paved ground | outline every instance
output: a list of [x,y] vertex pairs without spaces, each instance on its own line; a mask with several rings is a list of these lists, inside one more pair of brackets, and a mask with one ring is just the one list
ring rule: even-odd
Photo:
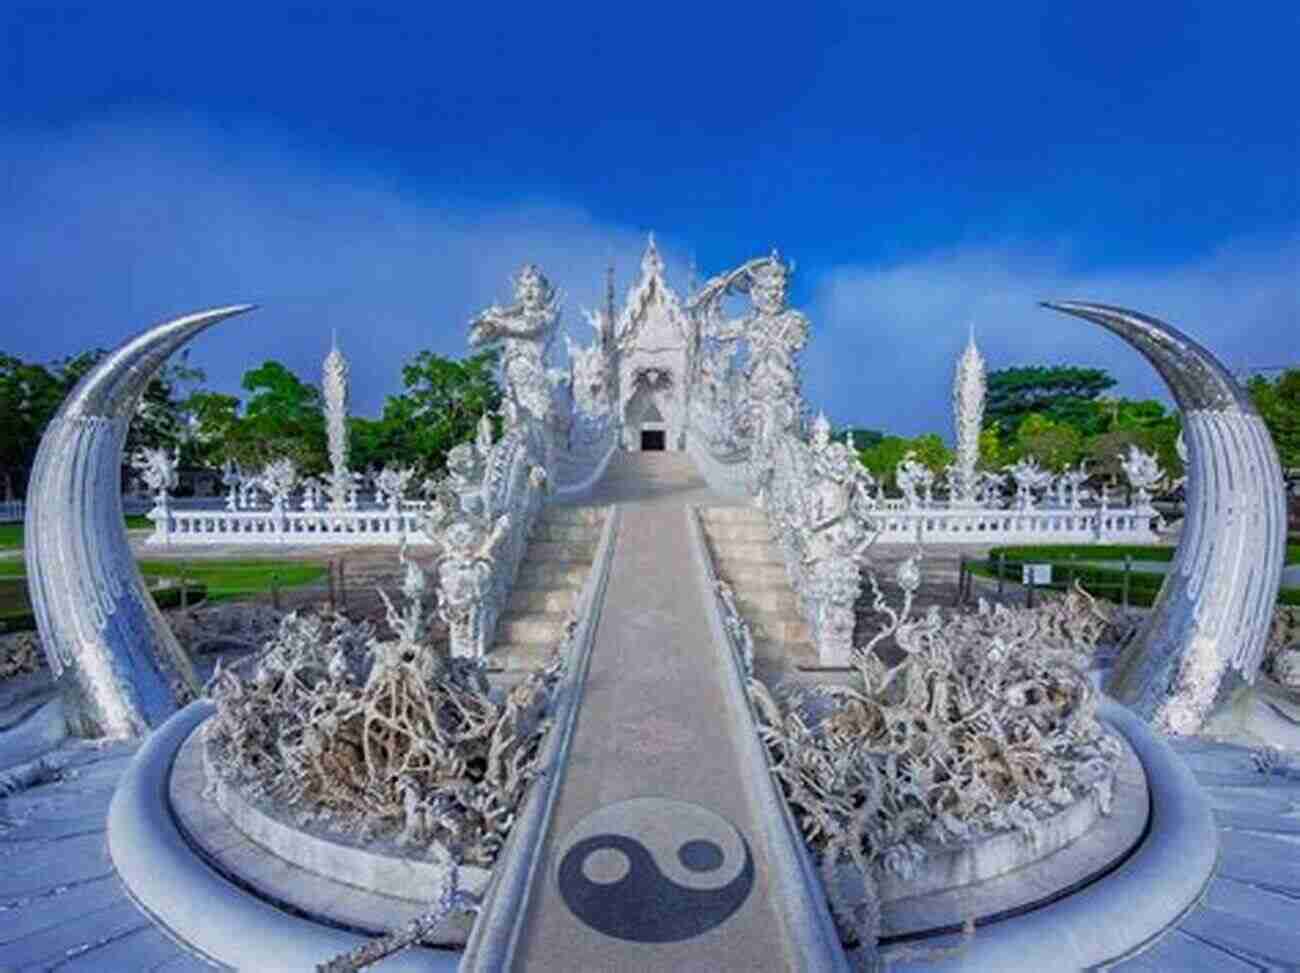
[[[719,504],[700,479],[665,480],[653,496],[630,499],[620,483],[600,496],[622,495],[623,513],[568,763],[538,865],[537,878],[520,942],[517,969],[591,971],[715,969],[794,969],[768,877],[770,852],[762,837],[761,808],[751,806],[741,774],[735,721],[727,720],[721,651],[712,639],[694,570],[687,531],[686,502]],[[700,839],[700,883],[691,880],[690,862],[681,876],[672,873],[684,834]],[[675,894],[667,880],[689,889]],[[612,871],[601,876],[602,861]]]
[[[170,943],[131,903],[113,873],[105,846],[104,827],[111,791],[135,747],[120,744],[102,749],[76,742],[58,752],[70,765],[61,777],[0,800],[0,971],[143,971],[177,973],[211,969]],[[1205,971],[1296,970],[1300,963],[1300,772],[1267,776],[1254,771],[1249,750],[1194,739],[1174,744],[1211,798],[1219,825],[1220,862],[1205,900],[1147,952],[1115,968],[1126,971]],[[654,747],[645,747],[638,759],[650,763]],[[756,968],[728,961],[728,968]],[[569,964],[549,969],[574,969]]]
[[[604,834],[604,823],[586,816],[591,809],[623,798],[653,795],[699,804],[705,794],[726,824],[748,833],[740,787],[728,779],[726,728],[699,712],[713,691],[697,663],[703,646],[689,569],[663,573],[662,559],[684,539],[674,527],[684,501],[707,497],[696,485],[661,484],[656,501],[624,513],[627,545],[610,578],[608,618],[598,629],[587,699],[578,724],[570,775],[556,808],[551,856],[571,850],[578,839]],[[108,861],[104,832],[109,799],[134,746],[70,742],[51,755],[62,768],[47,780],[10,792],[9,779],[0,770],[0,970],[176,971],[209,969],[168,940],[128,899]],[[1244,748],[1193,739],[1174,743],[1210,797],[1219,826],[1220,860],[1205,900],[1147,952],[1117,967],[1124,970],[1209,971],[1300,969],[1300,769],[1261,774]],[[767,913],[762,904],[762,849],[754,847],[754,886],[731,920],[760,928]],[[763,951],[726,952],[709,968],[782,968]],[[575,969],[569,953],[558,959],[539,946],[529,953],[538,969]],[[627,482],[613,482],[593,502],[628,500],[635,492]],[[702,843],[682,865],[707,872],[712,851]],[[616,854],[595,861],[595,871],[619,869]],[[953,595],[938,580],[927,583],[937,601]],[[725,851],[730,837],[722,827],[716,841]],[[378,572],[391,553],[374,552]],[[927,569],[944,563],[936,552],[927,558]],[[643,806],[641,814],[649,827],[655,809]]]

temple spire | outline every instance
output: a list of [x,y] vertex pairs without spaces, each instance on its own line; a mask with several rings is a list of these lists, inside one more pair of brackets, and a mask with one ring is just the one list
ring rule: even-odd
[[969,325],[968,343],[957,364],[953,388],[953,400],[956,441],[956,460],[954,464],[953,501],[957,503],[974,503],[976,499],[976,472],[979,456],[979,439],[984,415],[986,387],[985,363],[975,343],[973,320]]
[[332,346],[323,363],[322,372],[322,391],[324,400],[328,449],[331,466],[328,482],[330,510],[348,510],[351,482],[348,467],[349,448],[347,423],[349,366],[338,347],[336,329],[332,329]]
[[642,258],[642,275],[658,277],[662,275],[663,267],[663,262],[659,253],[653,231],[648,234],[648,242]]

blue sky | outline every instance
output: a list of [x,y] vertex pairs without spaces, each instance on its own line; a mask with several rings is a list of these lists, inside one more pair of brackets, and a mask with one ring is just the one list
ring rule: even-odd
[[45,360],[118,339],[155,320],[198,307],[252,299],[263,309],[196,342],[193,355],[216,387],[234,391],[241,372],[273,356],[314,378],[333,327],[353,363],[355,406],[372,413],[397,386],[400,363],[420,348],[461,355],[468,316],[507,293],[509,272],[536,259],[566,293],[566,325],[577,338],[588,336],[578,308],[598,302],[604,265],[614,260],[621,290],[630,283],[647,230],[655,230],[679,284],[691,259],[708,276],[776,246],[798,263],[794,298],[815,324],[806,360],[807,394],[839,422],[947,434],[951,364],[972,321],[992,367],[1062,360],[1107,366],[1134,396],[1161,392],[1153,372],[1115,339],[1034,306],[1041,297],[1070,297],[1126,304],[1172,320],[1238,367],[1300,363],[1300,68],[1300,7],[1294,4],[1091,3],[960,5],[424,5],[423,12],[328,5],[5,5],[0,93],[0,223],[13,246],[0,256],[0,350]]

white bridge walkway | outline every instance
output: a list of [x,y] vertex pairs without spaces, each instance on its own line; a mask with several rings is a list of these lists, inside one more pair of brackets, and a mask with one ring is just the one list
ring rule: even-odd
[[[738,720],[726,688],[729,647],[715,644],[707,618],[705,597],[695,567],[688,528],[688,505],[726,503],[709,491],[684,454],[657,453],[619,456],[591,502],[621,504],[622,516],[568,762],[540,858],[514,968],[526,971],[793,970],[807,968],[787,933],[778,865],[782,851],[764,838],[764,808],[744,770],[742,733],[752,732]],[[586,873],[603,866],[611,871],[604,877]],[[645,858],[637,843],[655,855]]]
[[[713,645],[688,545],[686,504],[717,501],[674,455],[623,459],[611,468],[591,502],[623,504],[623,518],[567,768],[550,823],[520,944],[518,968],[529,970],[782,970],[796,967],[774,889],[782,883],[752,797],[754,781],[742,779],[737,723],[726,710],[721,648]],[[109,799],[135,746],[67,742],[51,755],[67,766],[51,780],[6,793],[6,775],[0,770],[0,971],[46,970],[172,973],[210,968],[171,942],[128,899],[107,855],[104,831]],[[1244,748],[1191,739],[1173,742],[1211,798],[1219,828],[1220,860],[1204,900],[1145,953],[1118,966],[1122,970],[1233,971],[1300,969],[1300,772],[1261,774]],[[671,843],[685,822],[709,837],[680,847]],[[0,714],[0,732],[23,715],[12,708]],[[597,893],[594,886],[617,892],[634,905]],[[642,466],[659,461],[658,474]]]

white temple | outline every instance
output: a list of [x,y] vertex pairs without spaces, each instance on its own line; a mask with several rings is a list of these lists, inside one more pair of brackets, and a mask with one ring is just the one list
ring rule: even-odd
[[694,349],[698,346],[697,328],[683,308],[680,298],[665,282],[663,265],[652,234],[642,258],[640,276],[629,292],[623,308],[617,317],[615,350],[623,447],[628,450],[685,450],[689,402],[689,377],[692,373]]

